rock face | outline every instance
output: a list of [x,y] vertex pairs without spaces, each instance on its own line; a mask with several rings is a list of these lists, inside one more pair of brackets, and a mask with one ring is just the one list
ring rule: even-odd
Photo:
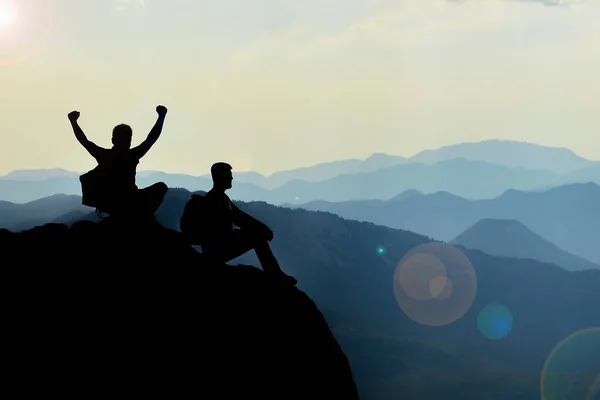
[[6,364],[10,371],[4,378],[24,395],[55,394],[70,398],[97,395],[126,397],[151,395],[172,398],[184,395],[212,398],[359,399],[347,359],[313,301],[298,289],[270,278],[259,269],[248,266],[210,265],[194,249],[183,242],[178,232],[165,229],[154,221],[119,222],[108,218],[98,224],[84,220],[68,228],[64,225],[50,224],[19,233],[0,230],[0,249],[2,256],[2,282],[7,303],[3,325]]

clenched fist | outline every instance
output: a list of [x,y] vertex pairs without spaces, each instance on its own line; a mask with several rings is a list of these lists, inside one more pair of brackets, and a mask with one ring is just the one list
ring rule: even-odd
[[80,115],[80,112],[78,111],[73,111],[68,114],[68,119],[72,122],[73,122],[77,121]]
[[166,107],[162,105],[158,105],[156,108],[156,112],[157,112],[159,116],[165,116],[167,113],[167,109]]

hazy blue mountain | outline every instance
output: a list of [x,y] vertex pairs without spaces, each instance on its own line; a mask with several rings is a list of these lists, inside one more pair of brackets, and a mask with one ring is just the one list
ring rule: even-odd
[[[243,182],[238,173],[234,173],[234,185],[231,192],[233,197],[245,201],[264,201],[274,204],[282,204],[286,203],[297,204],[315,200],[337,201],[373,199],[388,200],[402,192],[409,191],[403,196],[441,191],[446,191],[465,198],[478,199],[497,197],[509,189],[533,190],[562,183],[566,178],[547,171],[537,171],[520,168],[510,168],[477,161],[471,161],[463,159],[454,159],[432,165],[416,164],[402,164],[365,173],[346,174],[318,182],[309,182],[301,180],[290,181],[274,189],[265,189],[255,184]],[[164,181],[171,187],[179,187],[191,190],[209,190],[212,184],[210,177],[196,177],[158,173],[145,175],[138,180],[138,186],[145,186],[157,181]]]
[[[72,178],[66,177],[51,178],[39,181],[29,180],[25,181],[5,179],[0,179],[0,200],[16,203],[26,203],[38,199],[58,194],[81,195],[81,186],[78,175]],[[210,177],[198,177],[182,174],[171,174],[155,171],[141,171],[136,178],[137,185],[141,188],[149,186],[159,181],[163,181],[169,186],[175,188],[180,187],[192,190],[209,190],[212,186],[212,181]],[[269,197],[267,190],[255,185],[236,181],[235,187],[231,190],[234,196],[247,200],[265,199]]]
[[[312,166],[277,172],[267,177],[254,171],[233,171],[236,181],[258,186],[265,189],[274,189],[292,180],[302,180],[310,182],[326,180],[342,174],[350,174],[364,172],[369,172],[403,163],[405,158],[398,156],[390,156],[385,154],[377,153],[364,160],[356,159],[322,163]],[[138,172],[138,179],[151,179],[151,177],[162,176],[166,181],[170,181],[174,187],[183,187],[193,190],[199,190],[199,185],[204,189],[203,181],[211,179],[209,174],[198,176],[183,174],[170,174],[159,171],[147,170]],[[81,173],[57,169],[51,170],[20,170],[12,172],[0,179],[19,181],[36,181],[53,178],[61,178],[66,177],[77,178]]]
[[592,166],[578,170],[572,172],[563,176],[559,181],[563,180],[563,183],[576,182],[594,182],[600,184],[600,163]]
[[291,181],[270,193],[270,197],[266,201],[275,204],[291,203],[298,204],[314,200],[339,201],[366,199],[376,199],[387,200],[406,190],[414,190],[426,193],[445,191],[462,197],[474,199],[493,198],[512,188],[527,190],[555,183],[558,175],[545,171],[537,171],[520,168],[510,168],[477,161],[462,159],[454,159],[432,165],[416,164],[411,163],[378,170],[373,172],[339,176],[322,182]]
[[[138,178],[149,178],[154,175],[158,174],[164,176],[168,176],[168,179],[176,183],[175,187],[184,187],[186,186],[181,184],[187,181],[185,180],[190,180],[199,178],[203,181],[212,179],[210,173],[198,176],[195,176],[187,174],[178,174],[166,173],[161,171],[151,170],[144,170],[137,173]],[[252,171],[241,172],[233,170],[236,182],[241,182],[248,183],[259,186],[262,188],[269,188],[269,178],[256,172]]]
[[67,195],[59,194],[43,198],[24,204],[19,204],[0,201],[0,229],[3,228],[18,231],[16,230],[28,229],[41,224],[49,223],[67,213],[74,212],[89,213],[92,209],[81,204],[81,197],[76,195]]
[[[290,170],[278,171],[268,176],[263,175],[253,171],[235,171],[235,165],[233,171],[236,182],[240,182],[252,184],[265,189],[275,189],[291,181],[298,180],[309,182],[315,182],[327,180],[343,174],[351,174],[376,171],[376,170],[404,163],[407,160],[403,157],[387,155],[382,153],[376,153],[363,160],[359,159],[352,159],[321,163],[311,166],[298,168]],[[197,178],[210,179],[210,174],[206,174],[198,177],[180,174],[167,174],[172,181],[177,183],[176,187],[184,187],[188,188],[190,180]],[[144,171],[137,174],[141,177],[148,177],[161,171]],[[193,188],[189,190],[197,190]]]
[[484,161],[489,163],[511,167],[520,167],[530,169],[551,171],[558,174],[565,174],[593,166],[600,166],[600,162],[585,159],[579,156],[569,149],[549,147],[530,143],[505,140],[487,140],[478,142],[463,143],[447,146],[432,150],[425,150],[410,158],[410,161],[427,164],[432,164],[456,158],[463,158],[476,161]]
[[54,169],[48,169],[26,170],[16,170],[4,176],[0,176],[0,180],[30,181],[40,181],[48,179],[57,178],[71,178],[76,177],[80,175],[80,173],[66,170],[59,168]]
[[[523,142],[503,140],[488,140],[480,142],[462,143],[423,151],[411,157],[404,157],[380,153],[376,153],[364,160],[356,159],[343,160],[317,164],[312,166],[277,172],[266,178],[266,181],[240,179],[246,182],[253,183],[270,189],[278,187],[288,182],[299,180],[310,182],[324,181],[345,174],[369,173],[380,169],[408,163],[420,163],[429,165],[457,158],[461,158],[473,161],[480,161],[508,167],[520,167],[528,169],[549,171],[560,175],[571,173],[594,166],[600,168],[600,162],[584,159],[568,149],[544,146]],[[600,182],[597,173],[594,178],[581,173],[568,178],[562,183],[588,181]]]
[[302,204],[301,208],[331,212],[346,218],[372,222],[379,225],[408,230],[429,236],[439,240],[450,241],[480,220],[485,218],[504,219],[515,219],[524,224],[534,232],[564,250],[593,262],[600,263],[600,247],[597,242],[600,235],[600,186],[593,183],[567,185],[541,192],[524,192],[510,189],[496,199],[472,201],[444,192],[412,197],[400,202],[384,202],[377,204],[365,204],[365,202],[322,202]]
[[561,249],[554,244],[544,239],[532,231],[522,223],[516,220],[504,220],[487,218],[481,220],[451,241],[452,245],[459,245],[465,248],[479,250],[491,255],[509,257],[532,259],[557,265],[570,271],[594,269],[600,269],[600,264],[596,264],[569,253]]
[[[462,143],[433,150],[427,150],[409,158],[380,153],[376,153],[363,160],[353,159],[321,163],[316,165],[277,172],[267,177],[252,171],[243,172],[233,171],[236,183],[232,192],[239,199],[247,201],[265,201],[275,204],[299,204],[314,200],[343,201],[362,199],[375,199],[386,200],[403,191],[412,190],[428,193],[444,191],[470,199],[492,198],[498,196],[507,189],[531,190],[543,190],[571,183],[600,182],[600,162],[583,159],[569,150],[511,141],[490,140],[476,143]],[[0,178],[0,200],[23,203],[55,194],[80,194],[77,172],[55,169],[51,170],[19,170]],[[171,187],[180,187],[192,190],[208,190],[211,185],[210,174],[195,176],[184,174],[171,174],[158,171],[139,171],[138,176],[138,186],[144,187],[161,179]]]
[[404,191],[388,200],[386,201],[391,202],[396,202],[403,201],[405,200],[413,197],[424,196],[424,193],[420,191],[416,190],[410,190],[410,189]]
[[16,203],[25,203],[46,197],[52,196],[57,194],[76,195],[81,195],[81,186],[78,178],[62,177],[50,178],[38,181],[28,180],[18,180],[0,179],[0,200]]
[[271,189],[279,187],[291,181],[299,180],[309,182],[316,182],[328,180],[340,175],[347,174],[367,173],[405,163],[407,158],[380,153],[376,153],[363,160],[359,159],[352,159],[320,163],[313,166],[298,168],[290,170],[276,172],[269,176],[268,188]]

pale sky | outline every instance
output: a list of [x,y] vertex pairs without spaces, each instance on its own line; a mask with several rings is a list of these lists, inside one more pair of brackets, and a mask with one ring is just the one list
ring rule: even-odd
[[206,174],[214,161],[229,161],[237,171],[254,170],[263,174],[338,159],[366,157],[375,152],[409,156],[423,150],[469,140],[508,139],[569,148],[585,158],[600,160],[600,0],[165,0],[0,0],[0,176],[15,169],[62,168],[85,172],[96,164],[73,137],[66,115],[71,110],[81,111],[80,123],[90,140],[109,148],[112,127],[124,121],[134,128],[134,145],[144,139],[156,119],[155,106],[162,103],[169,109],[162,137],[139,165],[139,170],[159,170],[197,175]]

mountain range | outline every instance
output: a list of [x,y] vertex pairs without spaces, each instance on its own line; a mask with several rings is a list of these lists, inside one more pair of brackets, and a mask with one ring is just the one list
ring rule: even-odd
[[[333,202],[317,201],[297,206],[284,203],[285,207],[331,212],[348,219],[371,222],[380,225],[413,231],[443,241],[450,242],[462,234],[469,238],[468,242],[460,243],[496,255],[533,258],[538,260],[551,262],[569,269],[585,269],[599,264],[600,255],[595,243],[600,231],[600,186],[591,184],[574,184],[539,192],[526,192],[511,190],[492,200],[471,201],[443,192],[428,195],[416,190],[408,190],[386,201],[378,200],[361,200],[345,202]],[[54,195],[23,204],[0,202],[0,226],[17,232],[50,222],[61,223],[83,218],[94,210],[81,204],[81,197],[76,195]],[[516,241],[516,237],[507,234],[502,225],[512,220],[507,226],[522,235],[523,241]]]
[[566,185],[544,191],[528,192],[511,189],[494,199],[471,201],[446,192],[427,194],[412,191],[387,201],[310,202],[299,206],[287,204],[288,207],[330,212],[348,219],[371,222],[375,224],[398,229],[404,229],[428,236],[438,240],[449,242],[481,220],[487,218],[519,221],[536,234],[566,251],[595,263],[600,263],[600,248],[597,241],[600,236],[600,186],[594,183]]
[[405,157],[380,153],[375,153],[363,160],[359,159],[350,159],[321,163],[311,166],[276,172],[269,176],[264,176],[255,172],[242,172],[237,174],[237,179],[242,182],[249,183],[268,189],[274,189],[292,181],[299,180],[309,182],[317,182],[327,180],[343,174],[350,174],[367,173],[399,165],[413,163],[429,165],[458,158],[489,163],[514,168],[549,171],[559,175],[568,174],[595,166],[600,166],[600,162],[584,159],[570,150],[563,148],[555,148],[523,142],[500,140],[485,140],[487,141],[461,143],[423,151],[411,157]]
[[565,269],[570,271],[596,269],[600,269],[600,264],[596,264],[562,250],[552,243],[544,239],[516,220],[502,220],[485,218],[481,220],[451,241],[450,244],[470,249],[480,250],[491,255],[507,257],[531,259],[558,265]]
[[[486,141],[477,143],[465,143],[422,152],[410,158],[380,154],[374,154],[364,160],[345,160],[318,164],[314,166],[277,172],[267,178],[255,172],[234,172],[235,184],[230,193],[233,198],[245,201],[264,201],[274,204],[301,204],[313,200],[340,201],[371,199],[387,200],[406,190],[418,190],[428,194],[443,191],[470,199],[487,199],[497,197],[508,189],[527,190],[542,190],[570,183],[600,182],[600,163],[584,159],[565,149],[549,148],[526,143],[501,141]],[[45,170],[15,171],[8,175],[0,178],[0,200],[23,203],[55,194],[80,194],[80,183],[76,172],[55,169]],[[178,187],[190,190],[207,190],[213,185],[209,175],[195,176],[154,171],[139,171],[137,179],[138,186],[145,187],[161,180],[171,187]]]
[[77,218],[90,213],[94,209],[81,205],[81,196],[77,195],[71,195],[58,194],[39,199],[23,204],[17,204],[0,200],[0,228],[9,229],[13,231],[18,231],[32,228],[37,225],[41,225],[52,222],[61,218]]
[[[558,266],[534,260],[492,256],[478,250],[462,249],[463,253],[474,267],[477,281],[477,292],[473,302],[462,318],[451,324],[437,327],[425,326],[413,321],[399,306],[393,291],[394,273],[403,257],[415,247],[432,242],[430,238],[411,232],[345,219],[330,213],[287,208],[259,202],[236,202],[238,206],[268,224],[276,234],[271,243],[274,253],[285,271],[298,279],[298,287],[309,295],[324,312],[327,322],[348,357],[362,400],[381,400],[400,397],[408,399],[458,398],[471,399],[538,399],[542,368],[549,355],[559,342],[574,332],[600,325],[600,317],[595,306],[600,303],[600,270],[570,272]],[[500,340],[489,340],[478,328],[478,316],[492,303],[502,303],[512,314],[515,323],[509,334]],[[171,189],[155,217],[164,227],[177,231],[183,208],[192,193],[183,189]],[[249,254],[231,262],[258,265],[254,254]],[[581,389],[572,389],[574,399],[581,394]],[[95,215],[91,213],[87,217],[94,220]]]

